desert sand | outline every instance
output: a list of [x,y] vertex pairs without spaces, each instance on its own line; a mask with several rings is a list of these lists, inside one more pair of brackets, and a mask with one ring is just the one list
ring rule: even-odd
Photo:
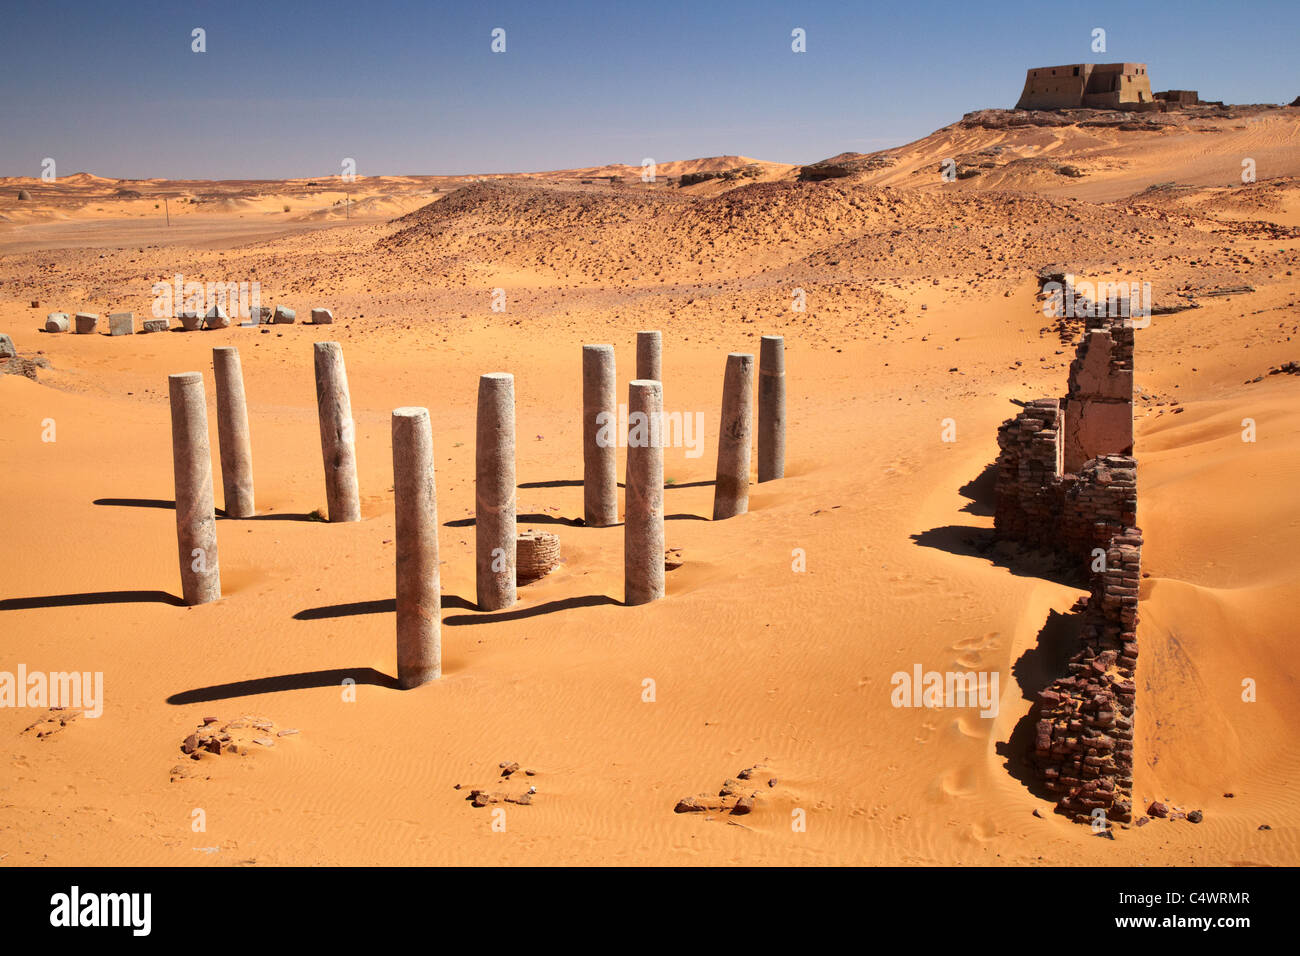
[[[1299,378],[1268,372],[1300,358],[1300,110],[1293,107],[1145,132],[1113,129],[955,126],[866,159],[846,178],[799,182],[799,168],[735,157],[660,165],[660,177],[750,167],[752,175],[679,187],[615,166],[501,177],[370,177],[353,182],[189,183],[97,179],[0,180],[0,331],[50,367],[0,378],[0,670],[104,672],[102,717],[0,708],[0,862],[6,865],[553,864],[958,864],[1295,865],[1300,862],[1296,693],[1300,432]],[[1203,810],[1205,821],[1157,820],[1101,840],[1030,791],[1012,735],[1066,654],[1072,605],[1083,592],[990,550],[995,429],[1025,399],[1061,394],[1073,348],[1042,314],[1036,272],[1058,265],[1086,278],[1152,282],[1156,304],[1193,300],[1200,307],[1155,317],[1137,336],[1136,452],[1144,545],[1134,801]],[[704,414],[702,454],[666,448],[667,599],[622,607],[623,529],[582,527],[581,345],[614,344],[620,401],[626,401],[638,329],[662,329],[664,408]],[[248,398],[258,517],[217,520],[224,598],[196,608],[179,604],[167,374],[197,369],[207,384],[217,504],[221,503],[211,349],[238,346]],[[437,472],[443,600],[443,677],[411,691],[396,689],[391,410],[428,406]],[[504,612],[480,613],[474,605],[474,404],[479,374],[515,374],[519,527],[558,532],[564,561]],[[761,334],[785,336],[789,428],[785,479],[751,486],[748,515],[710,522],[725,355],[757,351]],[[124,337],[43,334],[48,311],[150,314],[152,284],[179,274],[200,281],[258,281],[264,303],[297,309],[298,324]],[[340,341],[351,385],[363,521],[327,524],[311,354],[314,341]],[[998,672],[999,715],[891,707],[891,674],[914,667]],[[673,812],[680,798],[712,792],[753,765],[758,799],[749,815]],[[244,719],[239,752],[190,759],[181,746],[205,718]],[[529,804],[471,805],[477,787],[532,794]],[[944,183],[938,166],[950,156],[981,174]],[[333,309],[333,326],[302,324],[315,306]],[[1258,182],[1241,183],[1242,157],[1258,161]],[[1257,422],[1257,442],[1241,441],[1244,418]]]

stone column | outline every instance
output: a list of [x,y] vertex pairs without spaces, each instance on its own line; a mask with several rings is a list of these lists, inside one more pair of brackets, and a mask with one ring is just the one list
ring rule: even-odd
[[636,340],[637,349],[636,378],[640,380],[653,380],[662,382],[662,355],[661,348],[662,342],[661,331],[638,331]]
[[219,600],[221,592],[213,495],[212,472],[204,389],[201,374],[196,371],[169,375],[169,392],[172,430],[175,500],[179,562],[184,602],[190,606]]
[[246,518],[255,516],[254,491],[251,463],[251,451],[245,394],[240,357],[235,347],[218,347],[213,349],[213,359],[217,406],[218,432],[225,512],[227,517]]
[[729,518],[747,511],[752,422],[753,354],[729,353],[726,365],[720,427],[713,520]]
[[587,526],[607,527],[618,524],[617,453],[617,438],[618,422],[615,353],[612,345],[584,345],[582,351],[583,401],[584,521]]
[[476,447],[476,586],[478,607],[487,611],[509,608],[516,600],[516,509],[514,380],[512,373],[487,373],[480,377],[477,404]]
[[759,379],[758,440],[758,482],[784,478],[785,450],[785,376],[783,336],[763,336],[761,340]]
[[396,566],[397,667],[399,685],[405,690],[441,677],[440,604],[440,577],[435,474],[429,412],[423,407],[401,407],[392,412],[392,450],[393,454]]
[[336,342],[316,342],[314,346],[315,371],[320,433],[324,463],[329,522],[360,521],[359,495],[355,456],[355,426],[352,415],[347,377],[340,344]]
[[629,606],[644,604],[665,597],[665,583],[663,453],[660,417],[662,410],[662,385],[658,380],[638,380],[631,381],[629,388],[629,427],[626,472],[626,502],[624,530],[625,584],[625,604]]

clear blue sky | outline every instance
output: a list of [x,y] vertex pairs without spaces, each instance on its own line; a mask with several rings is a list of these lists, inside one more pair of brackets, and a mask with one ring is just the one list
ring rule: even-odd
[[[1027,67],[1075,62],[1146,61],[1155,89],[1188,88],[1227,102],[1291,102],[1300,92],[1300,2],[995,2],[782,3],[760,0],[740,2],[456,3],[370,0],[171,2],[7,2],[0,17],[0,175],[39,175],[43,157],[54,157],[59,175],[82,171],[121,178],[274,178],[339,174],[343,157],[355,157],[358,174],[494,173],[736,154],[783,162],[811,162],[845,150],[872,151],[918,138],[976,108],[1014,106]],[[506,29],[506,53],[491,53],[491,30]],[[1107,30],[1106,53],[1091,52],[1093,27]],[[806,30],[807,53],[791,52],[791,30]],[[191,52],[194,27],[205,28],[207,53]]]

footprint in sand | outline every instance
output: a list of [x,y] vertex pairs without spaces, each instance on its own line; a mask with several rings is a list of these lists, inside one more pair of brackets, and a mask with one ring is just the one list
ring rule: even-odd
[[910,475],[916,472],[918,467],[917,459],[905,456],[900,456],[885,463],[883,471],[886,475],[893,477]]
[[972,838],[978,842],[988,842],[996,838],[998,833],[997,828],[994,824],[987,822],[975,822],[970,824],[969,833]]
[[983,660],[984,656],[982,652],[997,649],[1000,644],[999,639],[1000,633],[995,631],[987,633],[979,637],[966,638],[955,642],[948,650],[959,652],[954,663],[954,667],[964,669],[976,668]]
[[977,790],[977,783],[975,770],[970,766],[947,771],[939,780],[938,785],[942,794],[948,797],[967,797],[973,795]]
[[917,743],[924,744],[928,743],[938,726],[938,720],[931,718],[921,722],[921,731],[914,739]]

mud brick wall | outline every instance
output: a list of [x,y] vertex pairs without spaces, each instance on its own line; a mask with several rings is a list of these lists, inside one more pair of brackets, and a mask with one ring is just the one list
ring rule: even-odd
[[1113,537],[1107,553],[1105,570],[1094,574],[1090,596],[1080,601],[1085,604],[1080,649],[1069,662],[1069,673],[1038,694],[1032,761],[1048,791],[1056,796],[1059,811],[1081,822],[1092,822],[1094,809],[1101,808],[1108,821],[1127,822],[1132,820],[1133,730],[1136,685],[1138,602],[1142,537],[1137,529],[1130,527]]
[[999,455],[996,467],[995,498],[995,528],[997,537],[1022,543],[1038,549],[1054,550],[1056,545],[1060,495],[1055,486],[1061,472],[1060,403],[1055,399],[1039,399],[1029,403],[1019,415],[1003,423],[998,432]]
[[[1093,821],[1092,811],[1102,809],[1108,821],[1125,823],[1132,820],[1133,727],[1137,654],[1136,626],[1142,537],[1137,527],[1137,468],[1132,453],[1133,327],[1121,318],[1090,319],[1070,370],[1067,397],[1032,401],[998,429],[994,525],[996,538],[1058,555],[1089,576],[1090,595],[1082,600],[1080,646],[1069,662],[1067,674],[1039,693],[1032,714],[1035,732],[1030,760],[1048,792],[1056,797],[1058,811],[1084,823]],[[1100,547],[1105,555],[1104,567],[1097,568],[1093,552]]]
[[1133,447],[1133,360],[1134,330],[1132,324],[1121,316],[1090,319],[1070,368],[1066,398],[1062,402],[1064,417],[1063,463],[1065,473],[1077,473],[1090,459],[1111,454],[1129,455]]
[[1060,479],[1061,505],[1057,535],[1058,548],[1073,558],[1091,563],[1094,549],[1108,550],[1113,538],[1136,526],[1137,498],[1137,472],[1135,459],[1129,456],[1110,455],[1086,462],[1078,475],[1065,475]]

